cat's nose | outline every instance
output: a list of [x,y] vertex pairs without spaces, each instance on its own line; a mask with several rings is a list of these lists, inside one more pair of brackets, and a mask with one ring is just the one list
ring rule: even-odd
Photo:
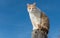
[[33,9],[30,10],[33,11]]
[[35,10],[30,10],[33,11]]

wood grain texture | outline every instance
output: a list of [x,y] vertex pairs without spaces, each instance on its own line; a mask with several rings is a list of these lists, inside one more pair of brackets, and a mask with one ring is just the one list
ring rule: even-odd
[[30,38],[48,38],[47,35],[45,35],[43,31],[37,30],[33,30],[32,33],[32,37]]

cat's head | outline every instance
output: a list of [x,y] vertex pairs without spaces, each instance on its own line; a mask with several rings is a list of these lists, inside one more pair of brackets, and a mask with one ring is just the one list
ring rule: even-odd
[[27,8],[28,12],[31,12],[35,10],[36,8],[36,3],[32,3],[34,4],[27,4]]

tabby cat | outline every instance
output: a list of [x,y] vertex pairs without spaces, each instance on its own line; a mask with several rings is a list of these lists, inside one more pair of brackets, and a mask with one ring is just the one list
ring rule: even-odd
[[32,3],[34,4],[27,4],[27,10],[29,14],[30,18],[31,21],[33,26],[33,30],[37,29],[42,30],[45,32],[47,33],[45,34],[48,34],[49,28],[49,20],[45,13],[41,11],[37,6],[36,8],[36,3]]

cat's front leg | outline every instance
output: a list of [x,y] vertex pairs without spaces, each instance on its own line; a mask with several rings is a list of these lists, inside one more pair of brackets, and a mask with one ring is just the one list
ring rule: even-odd
[[36,26],[40,31],[42,28],[40,24],[36,24]]

